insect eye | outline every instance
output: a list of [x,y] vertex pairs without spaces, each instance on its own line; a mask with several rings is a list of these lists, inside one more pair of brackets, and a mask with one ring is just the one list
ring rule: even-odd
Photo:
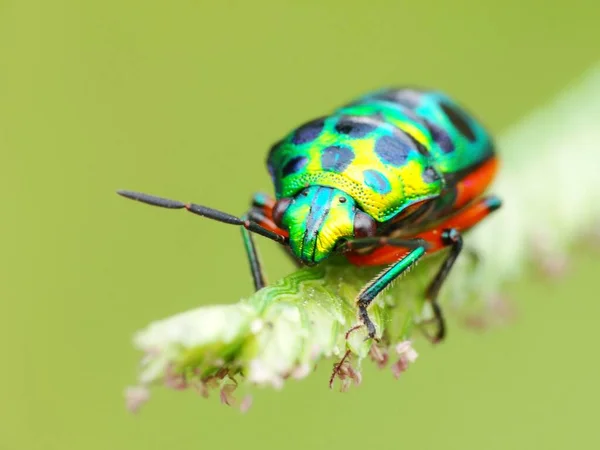
[[272,217],[275,224],[281,228],[283,228],[282,220],[285,213],[292,201],[292,199],[288,198],[283,198],[278,200],[275,205],[273,209]]
[[375,221],[372,217],[365,213],[361,211],[357,211],[354,220],[354,236],[358,238],[375,236],[377,229],[377,225]]

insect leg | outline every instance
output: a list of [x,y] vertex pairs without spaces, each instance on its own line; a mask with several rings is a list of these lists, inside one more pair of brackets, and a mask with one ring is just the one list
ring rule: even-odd
[[[279,234],[284,234],[284,231],[279,228],[272,220],[272,211],[275,201],[268,195],[261,193],[257,193],[253,196],[251,209],[242,220],[248,219],[266,229]],[[242,228],[242,237],[249,263],[255,289],[259,290],[266,286],[266,280],[258,252],[253,238],[246,228]],[[284,247],[284,251],[291,257],[288,247]],[[293,261],[298,264],[297,260],[292,257]]]
[[[421,233],[418,237],[427,241],[430,245],[433,252],[447,247],[451,247],[449,254],[442,264],[440,269],[426,291],[426,297],[431,303],[435,316],[435,320],[438,324],[438,332],[430,339],[435,343],[441,341],[445,335],[445,325],[442,312],[437,300],[440,289],[455,261],[462,249],[462,240],[461,233],[470,229],[489,215],[501,207],[501,202],[499,198],[492,195],[481,199],[466,207],[443,224],[438,228]],[[475,255],[475,263],[477,255]]]
[[244,245],[248,259],[255,290],[257,291],[266,286],[266,282],[261,263],[256,247],[252,234],[245,228],[241,228],[241,232]]
[[390,266],[373,280],[358,294],[357,303],[360,319],[366,327],[370,338],[374,338],[376,333],[375,327],[373,323],[369,318],[367,309],[370,304],[378,294],[382,292],[390,283],[412,266],[427,252],[424,246],[418,246],[400,260]]
[[[255,193],[252,199],[252,206],[249,212],[242,219],[251,220],[266,229],[276,232],[278,231],[276,226],[269,218],[274,202],[270,197],[265,194],[259,193]],[[259,255],[253,237],[246,228],[242,228],[242,237],[246,253],[249,263],[254,286],[256,291],[262,289],[267,284]]]
[[442,264],[436,275],[427,288],[425,295],[427,301],[431,304],[438,327],[436,334],[432,337],[428,336],[433,343],[439,343],[445,336],[446,329],[444,317],[440,306],[437,299],[440,289],[448,275],[463,247],[463,240],[460,232],[453,228],[442,231],[441,239],[444,244],[451,247],[450,252]]

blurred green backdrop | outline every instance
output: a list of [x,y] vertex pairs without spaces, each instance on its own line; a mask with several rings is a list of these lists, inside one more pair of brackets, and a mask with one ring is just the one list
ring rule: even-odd
[[[251,285],[237,230],[184,215],[140,206],[116,197],[115,189],[129,188],[207,204],[242,214],[253,191],[271,189],[263,161],[267,147],[290,128],[372,88],[393,84],[431,85],[449,91],[481,116],[496,134],[552,96],[599,58],[598,1],[455,1],[287,2],[178,0],[169,2],[127,1],[0,1],[0,128],[2,221],[0,271],[1,356],[0,387],[0,450],[36,449],[261,448],[423,448],[466,449],[597,448],[600,442],[595,422],[600,368],[593,332],[600,307],[591,294],[600,264],[592,253],[576,257],[565,280],[553,282],[532,274],[508,291],[519,304],[519,320],[510,327],[483,334],[452,327],[450,339],[438,349],[419,342],[420,360],[400,381],[368,367],[363,385],[344,396],[327,389],[328,364],[303,383],[291,383],[282,392],[258,391],[248,416],[185,392],[157,391],[138,417],[124,410],[122,390],[135,380],[138,354],[131,349],[131,333],[150,321],[203,303],[232,302],[249,293]],[[272,280],[292,269],[273,244],[260,242]],[[579,302],[583,316],[571,316],[570,302]]]

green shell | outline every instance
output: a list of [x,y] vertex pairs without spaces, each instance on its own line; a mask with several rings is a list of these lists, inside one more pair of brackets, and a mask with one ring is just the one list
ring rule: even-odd
[[387,221],[410,205],[439,196],[445,187],[447,175],[465,170],[490,156],[491,143],[485,130],[446,96],[440,93],[404,89],[378,91],[336,111],[332,115],[311,121],[291,132],[273,147],[268,157],[268,167],[274,182],[277,198],[293,196],[306,187],[316,185],[335,187],[352,196],[361,208],[379,222]]

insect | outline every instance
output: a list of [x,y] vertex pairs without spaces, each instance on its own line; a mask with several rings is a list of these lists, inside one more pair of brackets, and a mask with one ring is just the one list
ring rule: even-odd
[[282,244],[299,265],[315,265],[335,253],[342,253],[350,263],[363,266],[386,265],[386,269],[362,289],[356,299],[359,320],[370,338],[376,338],[377,331],[368,314],[369,304],[395,279],[426,255],[447,249],[448,253],[424,294],[435,315],[436,331],[431,340],[437,343],[444,338],[446,329],[442,312],[437,300],[440,290],[463,246],[462,234],[501,206],[500,198],[483,194],[495,176],[498,164],[492,140],[486,130],[471,114],[442,92],[411,88],[378,90],[338,109],[331,114],[308,122],[292,131],[271,148],[267,158],[267,166],[274,185],[275,198],[262,194],[255,194],[249,212],[241,218],[207,207],[129,191],[118,191],[122,196],[159,207],[181,209],[218,221],[242,227],[242,236],[256,290],[264,288],[265,282],[252,234],[257,234]]

